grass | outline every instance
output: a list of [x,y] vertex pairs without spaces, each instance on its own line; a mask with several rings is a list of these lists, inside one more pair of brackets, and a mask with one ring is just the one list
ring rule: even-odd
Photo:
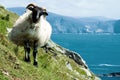
[[[32,53],[31,54],[31,63],[27,63],[23,60],[24,56],[24,51],[23,47],[18,47],[14,44],[8,40],[9,39],[5,36],[7,33],[6,28],[11,27],[12,27],[13,24],[18,17],[16,14],[8,11],[3,7],[0,7],[0,80],[76,80],[74,79],[83,80],[93,80],[95,79],[95,75],[92,73],[91,72],[92,76],[90,77],[88,77],[85,71],[80,68],[84,68],[73,61],[73,60],[67,57],[60,52],[54,48],[53,48],[57,56],[50,52],[46,53],[45,52],[44,50],[40,48],[39,50],[38,57],[38,67],[33,66],[33,62]],[[67,66],[66,68],[66,62],[69,62],[71,65],[73,70],[69,70]],[[8,13],[10,17],[9,20],[6,20],[1,17],[5,17]],[[58,48],[62,49],[63,48],[58,46]]]
[[[0,6],[0,32],[6,34],[7,33],[6,28],[8,27],[12,27],[15,21],[18,17],[18,15],[7,10],[2,6]],[[9,16],[8,17],[8,15],[9,15]]]
[[[8,80],[6,79],[12,80],[12,79],[29,80],[72,80],[76,78],[80,80],[88,80],[89,78],[86,74],[86,72],[80,68],[84,68],[81,66],[81,67],[71,59],[63,55],[59,52],[56,51],[57,55],[58,56],[54,56],[54,54],[50,52],[46,53],[45,52],[43,49],[39,49],[38,58],[39,67],[37,69],[34,65],[33,67],[32,54],[31,52],[31,63],[28,63],[24,62],[23,57],[24,59],[24,49],[21,47],[20,46],[17,52],[16,48],[17,46],[10,42],[4,35],[0,34],[0,66],[0,71],[2,72],[6,71],[9,75],[4,74],[0,74],[0,77],[3,76],[3,79]],[[73,71],[69,70],[66,66],[66,62],[69,62],[71,64]],[[92,78],[89,80],[94,80],[94,74]],[[79,74],[80,75],[76,74],[76,70]]]

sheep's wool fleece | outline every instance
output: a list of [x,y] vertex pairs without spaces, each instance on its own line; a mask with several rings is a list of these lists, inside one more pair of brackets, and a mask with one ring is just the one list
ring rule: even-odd
[[40,47],[45,45],[50,38],[52,30],[51,26],[47,21],[44,15],[42,15],[37,23],[32,23],[32,17],[31,19],[32,15],[32,11],[28,10],[21,16],[20,16],[14,25],[12,30],[8,35],[9,39],[14,43],[19,46],[23,46],[24,45],[24,41],[30,40],[29,41],[31,46],[32,46],[34,41],[37,41],[38,42],[38,46],[40,46]]

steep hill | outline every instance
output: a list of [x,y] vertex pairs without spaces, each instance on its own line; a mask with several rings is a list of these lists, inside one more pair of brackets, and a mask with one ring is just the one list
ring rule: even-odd
[[[38,57],[38,67],[36,67],[32,65],[33,61],[30,62],[32,63],[28,63],[24,62],[23,58],[24,56],[24,50],[22,47],[18,47],[9,41],[6,35],[7,35],[6,27],[12,27],[13,24],[18,17],[15,13],[10,12],[7,10],[2,6],[0,6],[0,15],[2,16],[0,20],[0,30],[1,28],[0,37],[0,80],[99,80],[89,69],[85,63],[85,61],[76,53],[72,51],[66,49],[56,44],[50,40],[49,43],[49,47],[52,49],[47,52],[49,53],[45,53],[44,49],[40,48],[39,50]],[[9,15],[9,17],[7,20],[6,15]],[[31,52],[31,56],[32,58],[32,54]],[[3,17],[5,18],[2,18]]]
[[[76,18],[65,16],[60,15],[53,13],[49,12],[49,17],[47,17],[48,21],[50,22],[53,27],[53,33],[114,33],[114,29],[115,25],[113,24],[117,21],[115,20],[99,16],[95,17],[90,17],[80,18]],[[14,7],[12,8],[8,8],[9,10],[14,12],[20,15],[22,15],[24,13],[25,9],[24,7]]]
[[6,32],[6,28],[8,27],[12,27],[13,24],[18,17],[19,16],[15,13],[11,12],[7,10],[2,6],[0,6],[0,32],[5,34]]

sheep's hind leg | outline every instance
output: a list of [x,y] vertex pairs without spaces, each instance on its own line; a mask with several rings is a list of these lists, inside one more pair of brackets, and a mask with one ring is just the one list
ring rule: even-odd
[[30,47],[28,42],[25,42],[24,51],[25,49],[25,56],[24,60],[27,62],[30,62]]
[[44,49],[47,54],[49,49],[48,44],[46,44],[45,43],[45,45],[40,48],[43,48]]
[[50,46],[47,42],[43,47],[40,47],[44,49],[47,54],[48,52],[49,51],[55,55],[53,56],[57,56],[57,52],[56,54],[53,48],[52,50],[52,46],[51,48]]
[[38,45],[37,41],[35,41],[34,44],[33,51],[33,55],[34,61],[33,65],[38,66],[37,57],[38,49],[37,51]]

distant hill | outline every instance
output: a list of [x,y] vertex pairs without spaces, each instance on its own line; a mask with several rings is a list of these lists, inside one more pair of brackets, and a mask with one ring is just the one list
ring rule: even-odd
[[[59,15],[54,13],[49,12],[49,17],[48,15],[47,19],[51,24],[53,28],[53,33],[116,33],[116,27],[115,29],[116,24],[113,24],[116,23],[117,20],[115,20],[99,16],[93,17],[77,18],[70,17],[66,16]],[[11,8],[8,8],[8,10],[12,11],[18,14],[18,15],[22,15],[25,11],[25,8],[23,7],[15,7]],[[118,30],[117,33],[120,33]]]

